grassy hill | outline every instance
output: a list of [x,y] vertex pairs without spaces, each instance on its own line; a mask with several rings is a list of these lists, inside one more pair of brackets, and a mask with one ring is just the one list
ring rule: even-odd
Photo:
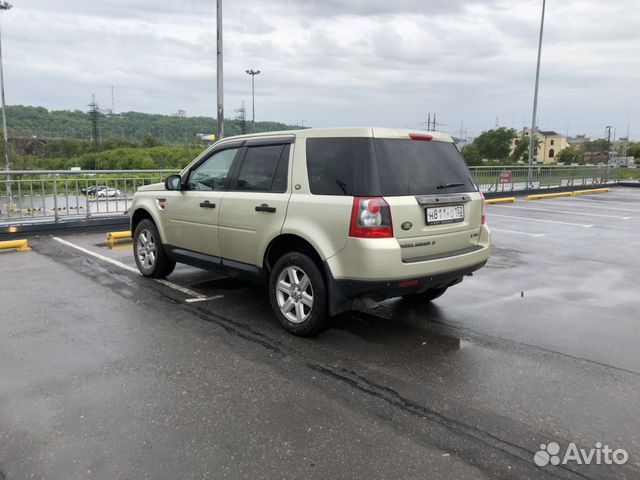
[[[165,144],[187,144],[197,142],[197,133],[215,133],[217,129],[217,120],[209,117],[182,117],[134,112],[126,112],[115,115],[101,115],[99,119],[100,139],[120,138],[138,142],[147,137],[153,137]],[[15,105],[7,107],[7,120],[8,132],[11,137],[70,138],[81,140],[88,140],[92,138],[92,126],[89,113],[78,110],[70,110],[50,111],[43,107]],[[291,130],[299,127],[276,122],[256,122],[256,131]],[[225,136],[241,134],[241,121],[237,119],[225,120]],[[250,121],[246,125],[250,130]]]

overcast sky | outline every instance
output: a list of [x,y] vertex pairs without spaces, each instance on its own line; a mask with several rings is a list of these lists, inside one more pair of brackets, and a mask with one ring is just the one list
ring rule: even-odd
[[[256,119],[314,126],[352,126],[356,125],[424,128],[428,112],[436,113],[440,128],[458,136],[462,122],[470,137],[496,125],[519,128],[530,125],[541,0],[262,0],[224,0],[225,77],[225,114],[230,118],[244,99],[250,111],[251,83],[246,68],[261,69],[256,79]],[[11,0],[15,8],[1,13],[7,104],[41,105],[51,109],[86,109],[93,92],[102,106],[111,107],[111,86],[115,86],[115,110],[171,113],[183,108],[190,115],[216,115],[215,0]],[[629,123],[632,138],[640,138],[640,9],[636,1],[551,0],[547,2],[539,108],[539,128],[603,137],[606,124],[617,127],[617,137],[625,136]]]

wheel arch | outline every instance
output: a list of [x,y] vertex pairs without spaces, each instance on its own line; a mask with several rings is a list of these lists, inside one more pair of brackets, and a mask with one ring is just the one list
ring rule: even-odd
[[132,237],[134,233],[137,226],[142,220],[147,219],[151,220],[155,225],[159,232],[161,240],[164,244],[165,240],[164,230],[162,225],[154,215],[151,211],[146,208],[141,206],[137,208],[132,212],[131,217],[130,228]]
[[305,254],[311,258],[317,265],[326,280],[326,273],[323,259],[315,246],[308,240],[298,235],[289,233],[284,233],[273,238],[266,248],[263,260],[263,270],[266,276],[270,275],[271,270],[279,258],[285,254],[293,251],[297,251]]

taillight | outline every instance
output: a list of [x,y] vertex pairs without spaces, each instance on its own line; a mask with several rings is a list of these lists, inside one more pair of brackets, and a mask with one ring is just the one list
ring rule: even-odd
[[349,233],[349,236],[361,238],[388,238],[393,237],[393,232],[391,214],[389,206],[383,198],[377,197],[354,197]]
[[482,192],[479,192],[481,196],[482,202],[482,216],[481,225],[486,225],[485,205],[485,198]]

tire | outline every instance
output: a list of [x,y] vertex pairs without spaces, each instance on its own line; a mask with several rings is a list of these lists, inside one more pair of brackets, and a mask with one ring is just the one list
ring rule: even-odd
[[153,221],[144,218],[136,227],[133,237],[133,243],[134,257],[138,268],[142,275],[152,278],[163,278],[170,274],[175,268],[176,262],[167,257],[156,226]]
[[421,293],[417,294],[407,294],[402,296],[403,299],[413,301],[418,301],[429,302],[438,298],[443,295],[446,291],[448,287],[442,287],[440,288],[435,288],[429,289]]
[[329,320],[326,315],[327,296],[325,282],[321,272],[315,262],[305,254],[297,252],[292,252],[284,255],[277,260],[271,272],[269,280],[269,295],[272,308],[283,327],[289,332],[302,337],[312,337],[326,330],[329,325]]

